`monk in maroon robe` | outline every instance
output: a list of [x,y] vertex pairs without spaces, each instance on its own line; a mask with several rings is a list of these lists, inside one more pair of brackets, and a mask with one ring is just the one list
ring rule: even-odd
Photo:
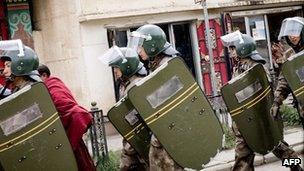
[[92,123],[92,115],[84,108],[79,105],[73,97],[71,92],[59,78],[53,77],[50,76],[50,72],[45,72],[45,65],[41,65],[38,69],[42,79],[46,85],[51,95],[52,99],[59,114],[72,148],[76,159],[79,171],[95,171],[96,169],[83,140],[82,139],[83,134],[85,134]]

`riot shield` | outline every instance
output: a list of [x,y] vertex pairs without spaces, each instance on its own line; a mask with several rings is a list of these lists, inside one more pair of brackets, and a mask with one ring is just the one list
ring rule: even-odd
[[229,81],[228,84],[223,87],[221,91],[229,112],[233,120],[234,121],[249,147],[254,151],[261,154],[266,154],[279,144],[279,141],[283,139],[283,128],[282,121],[275,121],[271,118],[270,113],[270,109],[273,102],[273,94],[265,71],[262,65],[258,64],[248,70],[237,77]]
[[301,52],[291,57],[283,64],[282,69],[282,73],[297,100],[300,105],[303,106],[304,104],[304,51]]
[[110,121],[114,126],[117,130],[139,154],[148,163],[149,159],[148,157],[150,144],[150,140],[151,136],[150,131],[139,115],[137,111],[132,104],[127,96],[126,96],[117,103],[110,109],[108,113],[108,117]]
[[5,171],[16,170],[14,171],[25,170],[78,170],[75,158],[68,139],[57,112],[47,89],[43,83],[37,83],[33,85],[25,87],[19,91],[5,98],[0,101],[0,165]]
[[135,86],[130,89],[129,94],[130,100],[141,116],[147,125],[157,138],[172,158],[180,165],[185,168],[201,169],[203,165],[209,162],[211,157],[215,156],[222,145],[223,132],[219,121],[205,95],[196,82],[181,58],[177,57],[170,60],[162,65],[148,76],[137,82]]

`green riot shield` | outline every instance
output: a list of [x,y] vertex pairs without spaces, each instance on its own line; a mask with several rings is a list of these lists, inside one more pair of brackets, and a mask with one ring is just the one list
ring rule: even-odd
[[78,170],[75,158],[71,148],[64,129],[62,125],[58,114],[47,89],[43,83],[37,83],[31,86],[28,86],[0,101],[0,170],[10,171],[31,170]]
[[201,169],[203,165],[209,162],[211,157],[215,156],[222,145],[223,132],[220,123],[209,102],[200,88],[187,68],[182,59],[177,57],[170,60],[162,65],[148,76],[137,82],[135,86],[130,89],[129,94],[130,100],[137,110],[147,125],[173,159],[180,165],[185,168]]
[[303,106],[304,104],[304,51],[301,52],[289,58],[288,59],[283,65],[282,68],[282,73],[297,100],[299,104]]
[[126,97],[122,99],[111,108],[108,113],[108,117],[110,121],[118,131],[139,154],[144,159],[145,159],[147,163],[149,161],[148,154],[149,154],[150,140],[151,135],[149,130],[145,123],[139,115],[127,96]]
[[282,121],[275,121],[271,118],[270,113],[270,109],[273,102],[273,94],[265,71],[262,65],[258,64],[253,67],[247,71],[243,73],[237,77],[229,81],[227,85],[222,88],[222,95],[231,116],[245,140],[249,147],[254,151],[261,154],[266,154],[279,144],[279,141],[283,139],[283,128]]

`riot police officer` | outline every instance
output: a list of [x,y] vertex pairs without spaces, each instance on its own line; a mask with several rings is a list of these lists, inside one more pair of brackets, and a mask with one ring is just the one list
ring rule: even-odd
[[[248,70],[252,67],[258,64],[265,64],[266,62],[264,58],[259,55],[258,51],[256,51],[256,46],[255,42],[253,38],[245,34],[243,34],[238,31],[235,32],[221,37],[221,38],[224,45],[229,48],[230,57],[234,58],[237,62],[236,66],[233,69],[233,78],[243,73]],[[233,122],[233,131],[236,137],[235,158],[235,162],[232,170],[236,171],[241,170],[254,170],[254,165],[253,167],[254,159],[255,154],[253,150],[249,147],[244,138],[240,132],[235,122]],[[297,156],[294,150],[292,150],[286,142],[282,141],[272,151],[274,155],[281,159],[286,158],[296,158]],[[290,170],[301,170],[300,166],[293,166]]]
[[[293,17],[291,18],[287,18],[283,20],[278,39],[280,40],[285,39],[285,40],[289,46],[293,49],[295,53],[298,53],[304,50],[304,18],[300,17]],[[275,98],[270,112],[275,119],[280,118],[279,113],[279,109],[283,102],[287,97],[292,92],[286,80],[283,76],[281,72],[278,79],[278,84],[277,86],[274,94]],[[304,115],[303,104],[298,104],[294,96],[294,103],[299,113],[300,117],[302,121],[303,129],[304,127],[304,118],[303,120]]]
[[5,62],[4,63],[4,67],[3,74],[6,78],[6,84],[10,84],[12,87],[12,91],[13,93],[19,90],[28,85],[32,85],[35,82],[41,81],[39,74],[37,70],[39,64],[39,60],[37,54],[30,47],[24,46],[24,56],[20,56],[19,54],[19,50],[7,51],[5,51],[3,55],[1,55],[0,59]]
[[[149,60],[149,70],[153,71],[164,63],[169,60],[180,53],[174,49],[171,44],[167,42],[165,33],[159,26],[153,25],[148,24],[143,26],[142,26],[135,31],[131,33],[130,39],[128,43],[128,48],[135,49],[138,53],[142,60]],[[152,134],[151,140],[151,144],[149,154],[149,164],[150,170],[182,170],[181,166],[178,165],[170,156],[163,147],[156,137]]]
[[[119,48],[116,46],[114,46],[106,52],[100,59],[105,63],[110,66],[114,68],[114,74],[117,80],[120,80],[119,89],[119,99],[123,98],[127,93],[131,87],[135,86],[135,83],[147,75],[147,71],[144,66],[140,61],[137,52],[132,49],[128,49],[128,57],[126,54],[127,48],[123,47],[124,48]],[[123,141],[123,147],[121,155],[120,166],[120,171],[143,170],[148,170],[148,165],[145,161],[135,150],[124,138]]]

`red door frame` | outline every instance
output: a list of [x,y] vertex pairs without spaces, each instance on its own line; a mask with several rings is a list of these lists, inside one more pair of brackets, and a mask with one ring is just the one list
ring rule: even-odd
[[[213,45],[214,66],[216,78],[216,85],[217,85],[216,89],[218,90],[222,87],[221,86],[228,82],[228,78],[227,67],[226,62],[224,56],[224,47],[220,39],[221,36],[223,35],[221,26],[220,21],[219,19],[212,19],[210,20],[209,21],[210,29]],[[206,45],[205,32],[205,25],[203,21],[198,27],[197,30],[198,37],[199,43],[199,48],[202,59],[201,61],[203,82],[205,90],[206,95],[211,96],[212,94],[212,86],[210,76],[210,67],[209,60],[204,56],[208,55],[208,49]]]
[[[0,39],[3,40],[8,40],[9,38],[9,31],[7,21],[6,13],[7,7],[5,1],[6,0],[0,0]],[[1,74],[0,77],[0,84],[4,85],[4,78]],[[0,61],[0,70],[3,69],[4,65],[2,61]]]

